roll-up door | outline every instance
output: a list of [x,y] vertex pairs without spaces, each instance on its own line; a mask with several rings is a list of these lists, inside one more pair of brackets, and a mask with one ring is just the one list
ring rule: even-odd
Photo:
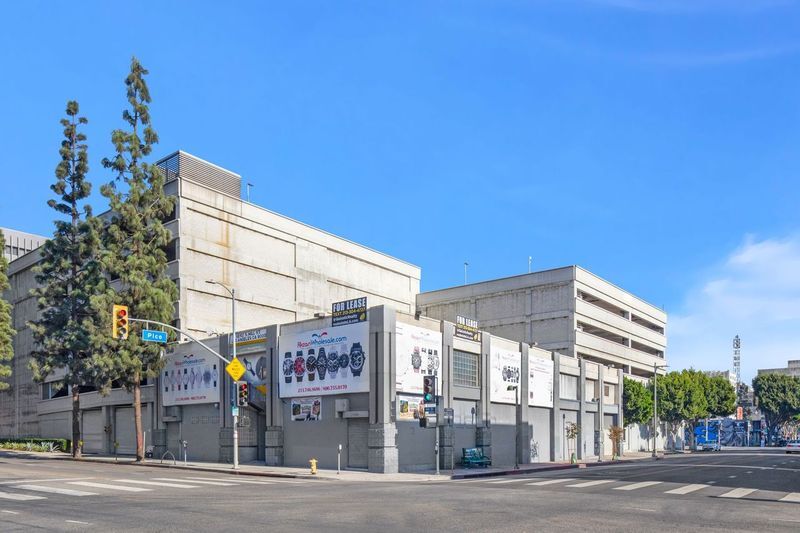
[[368,447],[368,432],[369,424],[367,419],[348,419],[348,466],[351,468],[368,468],[368,463],[367,451]]
[[100,409],[82,411],[82,429],[83,451],[87,453],[101,453],[105,452],[104,447],[104,427],[102,413]]
[[134,411],[132,407],[117,407],[115,410],[115,420],[114,424],[115,430],[115,438],[119,445],[118,450],[118,454],[131,455],[135,454],[136,450],[135,426],[134,419]]

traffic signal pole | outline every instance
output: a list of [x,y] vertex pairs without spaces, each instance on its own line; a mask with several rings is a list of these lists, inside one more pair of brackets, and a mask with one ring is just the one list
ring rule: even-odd
[[[233,470],[239,470],[238,427],[238,401],[237,406],[233,412]],[[232,287],[230,291],[232,299],[232,352],[234,361],[237,357],[236,336],[236,304],[235,289]]]

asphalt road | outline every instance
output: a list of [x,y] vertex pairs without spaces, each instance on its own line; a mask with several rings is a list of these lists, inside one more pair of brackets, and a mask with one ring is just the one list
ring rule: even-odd
[[756,452],[721,452],[672,457],[660,460],[483,479],[400,482],[340,481],[267,478],[141,467],[26,458],[0,453],[0,528],[1,532],[56,531],[219,531],[247,530],[270,531],[554,531],[693,531],[701,528],[711,531],[800,531],[800,456],[760,450]]

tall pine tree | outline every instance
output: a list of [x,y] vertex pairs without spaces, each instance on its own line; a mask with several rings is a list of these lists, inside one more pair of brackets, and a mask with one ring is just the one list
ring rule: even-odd
[[15,332],[12,328],[11,305],[3,299],[3,292],[9,288],[7,273],[8,262],[3,254],[5,247],[4,235],[0,230],[0,390],[5,390],[9,388],[9,384],[4,380],[10,377],[12,373],[12,368],[9,363],[13,357],[13,346],[12,342]]
[[55,170],[56,181],[50,188],[58,196],[47,204],[67,220],[56,220],[53,237],[43,246],[42,259],[35,271],[39,287],[34,290],[40,312],[39,318],[30,323],[36,347],[32,353],[31,366],[36,381],[44,381],[52,372],[63,369],[65,373],[61,386],[71,388],[73,457],[80,458],[80,386],[85,385],[106,386],[96,368],[91,345],[91,335],[99,327],[99,317],[91,305],[91,298],[99,289],[98,285],[101,280],[100,267],[98,262],[100,221],[92,216],[91,207],[83,202],[91,193],[91,184],[85,179],[89,169],[86,136],[78,128],[88,122],[86,118],[79,115],[79,103],[70,100],[66,107],[66,118],[61,120],[64,136],[59,151],[61,159]]
[[[157,166],[144,161],[158,141],[157,133],[153,130],[148,105],[151,100],[145,77],[148,73],[134,56],[126,81],[128,106],[122,113],[129,129],[112,131],[112,140],[117,155],[103,160],[103,165],[117,173],[115,181],[102,187],[102,194],[108,198],[112,214],[104,238],[103,264],[111,279],[118,280],[96,303],[110,317],[113,303],[128,305],[130,317],[170,323],[174,314],[174,303],[177,299],[177,288],[167,274],[167,258],[165,250],[172,236],[161,222],[174,210],[174,199],[164,193],[164,175]],[[112,354],[119,382],[133,393],[136,440],[136,459],[141,462],[144,457],[141,411],[141,380],[156,378],[163,365],[160,345],[142,342],[140,337],[141,325],[133,321],[127,340],[109,341],[110,323],[105,333],[96,337],[109,348],[105,353]]]

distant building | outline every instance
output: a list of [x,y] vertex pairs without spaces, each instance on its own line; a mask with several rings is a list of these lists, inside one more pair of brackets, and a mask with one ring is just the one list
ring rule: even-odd
[[791,376],[796,377],[800,377],[800,360],[789,360],[786,368],[762,369],[758,369],[757,373],[758,375],[769,374],[782,374]]
[[720,371],[713,370],[711,371],[704,371],[703,373],[710,377],[723,377],[729,381],[732,386],[736,387],[737,383],[736,377],[734,373],[729,370]]
[[479,328],[493,334],[533,345],[565,355],[623,369],[624,373],[648,378],[653,375],[654,366],[664,367],[665,361],[667,316],[664,311],[578,266],[560,268],[422,293],[417,296],[417,311],[428,317],[455,322],[457,315],[477,320]]
[[40,247],[48,239],[42,236],[28,233],[6,228],[0,228],[5,240],[5,246],[3,250],[4,257],[10,262]]

